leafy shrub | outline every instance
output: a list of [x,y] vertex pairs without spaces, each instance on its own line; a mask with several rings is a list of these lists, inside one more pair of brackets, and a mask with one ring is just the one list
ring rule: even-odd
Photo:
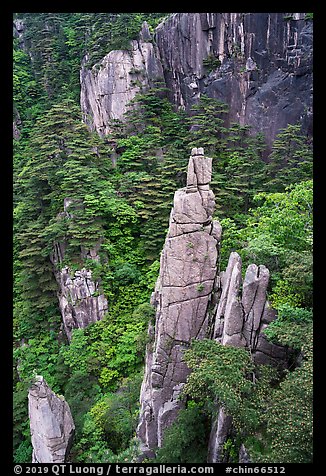
[[204,463],[207,458],[207,451],[208,437],[209,421],[202,407],[194,402],[189,402],[187,408],[180,410],[177,418],[173,424],[165,431],[162,447],[158,449],[155,462],[166,463]]

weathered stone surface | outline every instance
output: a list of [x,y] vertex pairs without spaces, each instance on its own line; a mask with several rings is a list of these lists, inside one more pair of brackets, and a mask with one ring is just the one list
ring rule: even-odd
[[31,438],[33,448],[32,463],[65,463],[71,446],[75,428],[69,406],[63,397],[55,394],[50,388],[42,376],[37,376],[34,381],[29,390],[28,399],[28,407],[30,424]]
[[[313,22],[304,20],[304,13],[291,14],[293,20],[285,21],[286,13],[178,13],[171,15],[156,28],[156,39],[162,63],[166,84],[170,92],[170,98],[179,107],[189,110],[191,106],[199,100],[201,93],[220,100],[229,105],[228,121],[251,125],[253,133],[263,132],[270,144],[280,129],[300,121],[308,134],[312,133],[312,44]],[[222,63],[211,71],[202,63],[209,55],[217,59]]]
[[[208,315],[207,311],[211,298],[217,271],[218,243],[216,236],[220,236],[221,228],[217,221],[213,225],[211,217],[215,204],[213,192],[209,190],[200,190],[200,183],[207,184],[211,176],[212,160],[204,157],[202,148],[193,149],[189,162],[187,187],[176,192],[170,219],[170,224],[160,263],[160,273],[151,302],[156,308],[155,335],[150,325],[149,334],[153,340],[148,346],[146,356],[145,374],[140,396],[141,406],[140,419],[137,434],[141,442],[141,448],[145,453],[161,446],[165,429],[173,422],[183,404],[178,398],[183,385],[186,381],[189,371],[183,359],[183,351],[189,347],[192,338],[200,339],[208,336]],[[188,194],[190,188],[196,189]]]
[[[312,86],[313,22],[305,20],[303,13],[293,13],[291,20],[285,22],[286,13],[177,13],[171,15],[157,27],[152,44],[147,24],[143,25],[139,41],[131,41],[132,51],[111,51],[101,62],[90,70],[83,66],[80,74],[81,88],[81,107],[85,121],[91,129],[102,135],[109,133],[108,120],[113,118],[122,119],[128,103],[140,89],[151,85],[154,79],[159,78],[165,81],[171,100],[177,107],[190,111],[191,106],[198,102],[202,94],[218,99],[229,105],[226,123],[237,122],[251,126],[252,133],[262,132],[270,145],[281,128],[300,122],[308,135],[312,135]],[[220,65],[210,69],[203,64],[208,57],[219,60]]]
[[[86,327],[91,323],[102,319],[108,310],[108,303],[106,297],[100,291],[100,284],[99,280],[93,278],[91,270],[83,268],[74,272],[67,266],[62,267],[61,263],[63,262],[65,254],[66,243],[63,242],[59,243],[54,243],[53,252],[51,256],[51,260],[54,266],[53,270],[58,286],[58,293],[59,307],[62,315],[64,331],[69,341],[71,340],[73,330]],[[64,212],[61,213],[69,218],[73,218],[73,210],[81,206],[83,206],[67,196],[64,200]],[[87,258],[100,262],[99,253],[100,242],[93,249],[89,250],[81,248],[80,255],[81,260]]]
[[232,425],[232,419],[225,411],[223,407],[221,407],[218,412],[215,420],[213,423],[210,437],[209,441],[208,452],[208,462],[214,462],[219,463],[224,462],[223,456],[224,450],[224,445],[229,435]]
[[90,323],[95,322],[103,318],[108,309],[108,304],[104,294],[94,295],[98,293],[99,285],[98,281],[93,281],[91,271],[84,268],[72,274],[68,267],[63,267],[61,271],[56,273],[57,280],[59,284],[59,290],[58,294],[60,310],[63,318],[64,328],[67,336],[70,341],[73,329],[82,328],[87,327]]
[[[257,364],[267,364],[286,367],[288,358],[287,348],[268,341],[264,334],[266,327],[276,316],[276,312],[268,303],[266,295],[269,279],[269,270],[263,265],[259,266],[252,264],[248,266],[243,282],[241,273],[242,267],[241,257],[233,251],[230,255],[226,271],[221,274],[221,284],[222,290],[216,313],[213,337],[217,341],[224,345],[228,345],[250,349],[253,361]],[[213,423],[210,437],[208,462],[221,462],[223,458],[223,446],[232,426],[232,421],[225,413],[223,408],[217,408],[217,418]],[[247,456],[244,447],[239,455],[239,461],[245,462]]]
[[[80,101],[84,120],[92,130],[96,130],[101,135],[108,134],[110,130],[109,123],[111,119],[123,120],[128,104],[143,87],[152,85],[153,81],[164,77],[157,49],[150,40],[150,35],[146,21],[140,35],[140,40],[131,40],[131,51],[123,50],[114,50],[109,52],[100,63],[88,69],[83,65],[80,73],[81,93]],[[86,56],[84,63],[88,60]]]
[[13,37],[18,39],[20,49],[21,48],[25,48],[24,31],[25,33],[26,27],[25,23],[23,19],[18,19],[18,18],[13,20]]
[[239,452],[239,463],[251,463],[251,461],[247,450],[243,443],[241,444]]
[[245,347],[250,349],[254,360],[256,359],[256,352],[259,351],[257,358],[261,361],[262,357],[260,354],[264,352],[266,364],[269,358],[274,361],[276,359],[285,362],[287,355],[284,347],[268,342],[263,333],[269,323],[276,318],[276,312],[267,301],[266,294],[269,281],[269,270],[263,265],[259,266],[252,264],[248,266],[243,283],[241,275],[242,265],[240,256],[233,251],[230,255],[228,265],[226,271],[222,273],[221,282],[222,291],[216,313],[215,324],[213,336],[217,341],[225,345],[231,345]]

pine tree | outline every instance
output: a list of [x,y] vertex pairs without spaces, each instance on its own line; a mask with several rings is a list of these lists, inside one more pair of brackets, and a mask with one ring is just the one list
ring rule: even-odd
[[311,140],[301,134],[301,125],[292,125],[290,124],[278,134],[273,144],[272,151],[269,157],[266,175],[266,181],[269,190],[273,192],[282,192],[288,186],[311,178],[313,165],[312,146]]

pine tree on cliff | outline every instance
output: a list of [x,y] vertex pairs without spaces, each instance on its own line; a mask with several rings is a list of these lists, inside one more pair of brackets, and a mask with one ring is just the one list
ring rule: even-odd
[[[90,249],[103,234],[101,223],[97,217],[87,212],[82,202],[87,193],[99,191],[102,179],[98,166],[98,157],[89,133],[80,119],[79,108],[70,100],[65,100],[59,104],[52,107],[36,124],[31,135],[29,153],[26,159],[26,164],[19,176],[21,195],[16,211],[20,257],[22,261],[20,281],[22,295],[30,305],[29,320],[44,325],[51,320],[50,316],[56,312],[56,284],[53,277],[50,257],[54,241],[65,241],[67,245],[67,252],[71,259],[80,260],[80,246]],[[71,214],[69,220],[62,214],[64,198],[72,199]],[[38,330],[36,325],[33,332]]]

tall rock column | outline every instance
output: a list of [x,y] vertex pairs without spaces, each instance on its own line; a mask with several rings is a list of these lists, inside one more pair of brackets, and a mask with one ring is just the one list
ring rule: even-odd
[[31,438],[33,448],[32,463],[65,463],[72,443],[75,427],[68,404],[63,397],[56,395],[50,388],[42,376],[37,376],[29,391],[28,397]]
[[211,220],[215,207],[215,197],[209,186],[211,179],[212,159],[205,157],[202,148],[193,148],[189,162],[186,187],[175,192],[174,203],[171,213],[168,233],[161,257],[159,277],[152,298],[152,303],[156,308],[155,326],[150,326],[149,333],[152,341],[147,348],[145,370],[140,399],[141,405],[140,420],[137,432],[144,453],[161,446],[165,429],[172,424],[183,405],[178,397],[189,373],[182,354],[189,346],[192,339],[199,339],[207,337],[210,323],[208,309],[214,287],[217,270],[218,247],[221,234],[221,228],[218,222]]

